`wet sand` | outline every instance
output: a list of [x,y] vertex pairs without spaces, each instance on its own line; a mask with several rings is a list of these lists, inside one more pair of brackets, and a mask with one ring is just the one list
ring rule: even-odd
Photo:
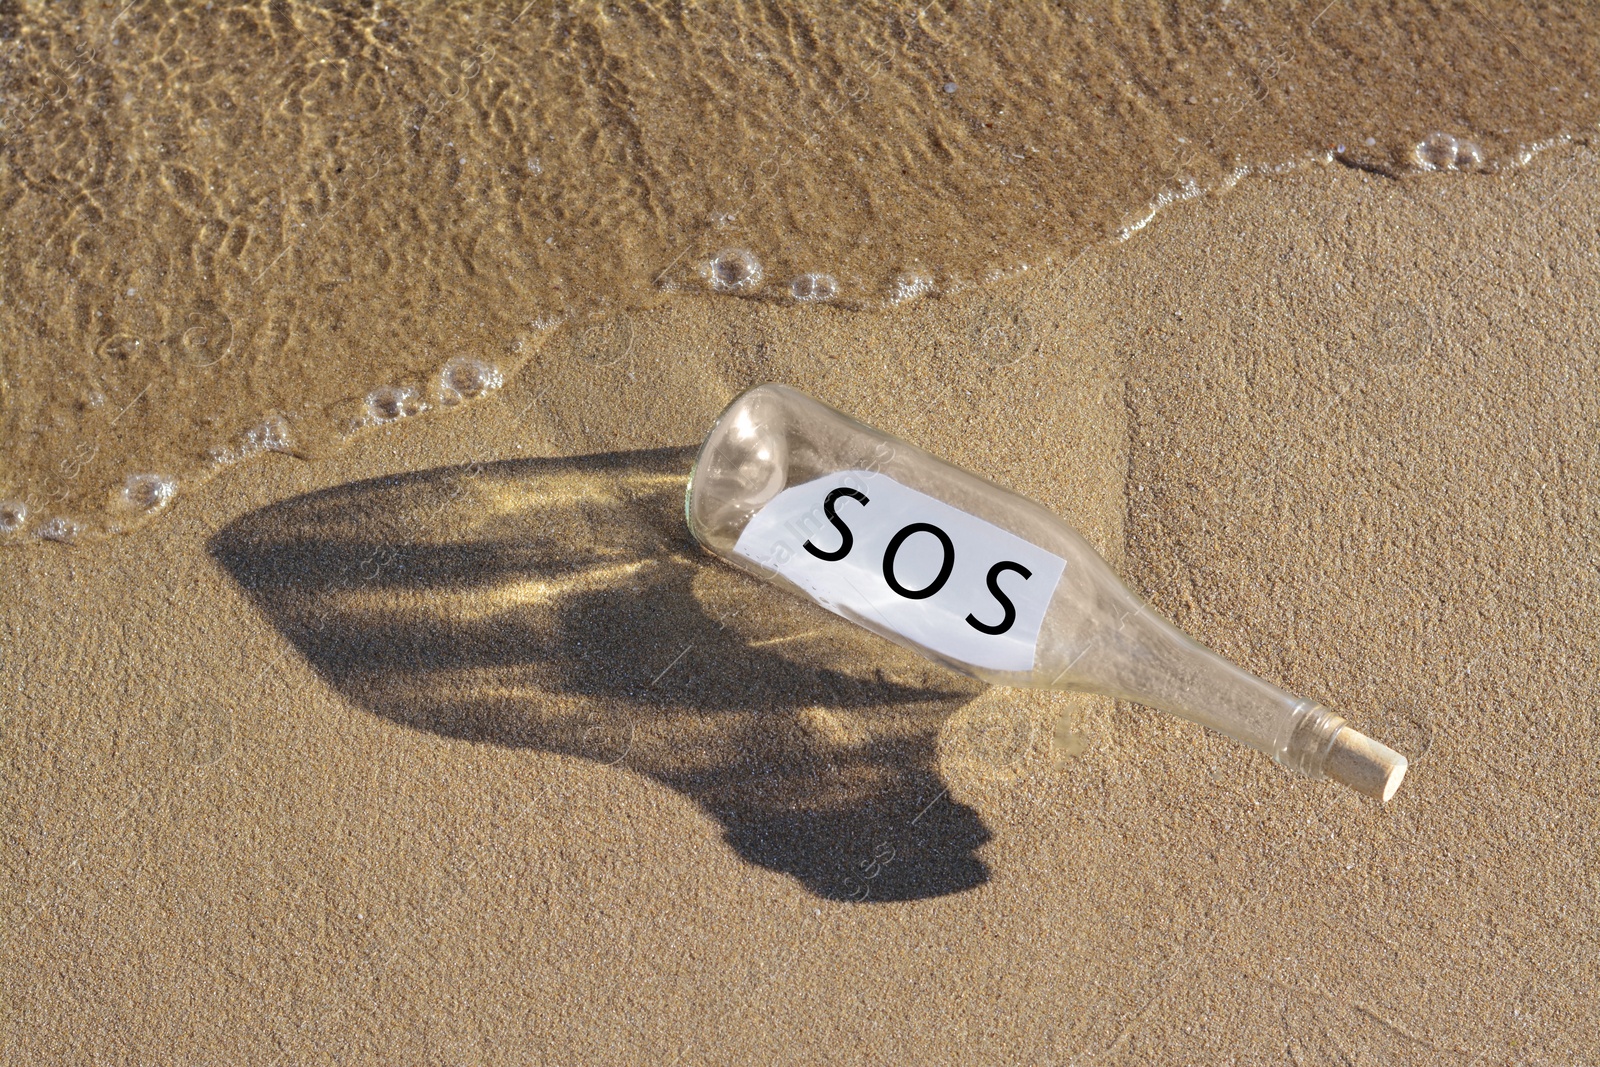
[[441,411],[517,372],[557,324],[580,328],[684,295],[716,292],[802,311],[811,303],[874,309],[928,289],[947,294],[1055,263],[1148,221],[1153,206],[1329,159],[1395,176],[1510,170],[1541,144],[1591,131],[1600,118],[1600,19],[1592,8],[1540,4],[1453,9],[1418,3],[1120,5],[1108,13],[1043,5],[811,4],[736,9],[610,4],[354,4],[137,1],[0,6],[0,382],[0,547],[89,539],[149,522],[218,471],[273,451],[318,457],[375,423]]
[[[118,539],[7,554],[4,633],[7,1062],[1222,1062],[1582,1062],[1596,1046],[1596,662],[1596,289],[1600,159],[1577,147],[1553,151],[1520,172],[1395,181],[1347,166],[1316,167],[1171,209],[1129,243],[1093,248],[1064,267],[876,313],[689,298],[548,340],[516,376],[465,414],[377,429],[315,463],[269,455],[174,500],[165,518]],[[1415,760],[1388,808],[1288,773],[1195,726],[1107,700],[980,690],[745,579],[685,544],[677,496],[690,447],[736,390],[782,379],[1043,501],[1079,525],[1136,589],[1203,641],[1274,682],[1321,699]]]

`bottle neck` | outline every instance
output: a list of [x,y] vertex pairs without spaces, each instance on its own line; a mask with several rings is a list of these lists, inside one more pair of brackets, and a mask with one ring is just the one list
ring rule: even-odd
[[1321,778],[1328,751],[1344,720],[1318,703],[1295,696],[1225,660],[1187,636],[1129,594],[1134,611],[1112,614],[1113,621],[1079,637],[1088,647],[1050,683],[1053,688],[1096,690],[1162,710],[1219,732],[1268,755],[1293,770],[1313,778]]

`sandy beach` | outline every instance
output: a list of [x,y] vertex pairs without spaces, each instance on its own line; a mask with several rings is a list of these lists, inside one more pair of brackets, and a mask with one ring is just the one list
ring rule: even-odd
[[[588,336],[576,350],[605,362],[616,317],[707,294],[790,309],[882,310],[923,294],[952,294],[1052,267],[1149,223],[1155,206],[1329,162],[1405,181],[1443,172],[1496,174],[1600,124],[1600,28],[1593,10],[1541,3],[1454,8],[1371,0],[1272,5],[1134,3],[1104,11],[1054,5],[794,4],[786,9],[514,2],[329,5],[302,0],[85,2],[0,8],[0,452],[0,548],[36,540],[89,541],[159,519],[170,499],[265,451],[318,458],[365,428],[448,408],[518,374],[557,327]],[[991,350],[1006,343],[1001,324],[986,324],[967,344]]]
[[[6,881],[4,1060],[13,1063],[1582,1063],[1600,1043],[1596,822],[1597,542],[1600,158],[1568,146],[1514,171],[1397,181],[1351,166],[1315,166],[1168,209],[1133,239],[984,287],[857,313],[696,296],[550,336],[510,381],[458,414],[367,431],[316,462],[275,455],[229,469],[126,537],[6,554],[3,635]],[[782,380],[1043,502],[1079,527],[1134,588],[1207,645],[1285,688],[1321,699],[1414,761],[1399,797],[1382,807],[1167,716],[1098,698],[983,689],[752,581],[698,551],[682,528],[681,493],[694,445],[739,389]]]

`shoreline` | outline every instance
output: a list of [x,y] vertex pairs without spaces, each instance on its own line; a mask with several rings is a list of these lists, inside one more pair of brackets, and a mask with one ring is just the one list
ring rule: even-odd
[[[754,303],[670,301],[595,339],[596,360],[552,344],[468,415],[364,434],[327,460],[263,459],[177,498],[162,521],[104,543],[10,553],[12,595],[0,609],[7,691],[8,1060],[145,1059],[161,1048],[235,1062],[423,1059],[698,1062],[905,1058],[939,1061],[1351,1056],[1581,1059],[1600,1024],[1593,987],[1593,712],[1600,589],[1582,576],[1600,527],[1592,502],[1597,269],[1583,239],[1600,225],[1596,153],[1578,146],[1508,178],[1391,183],[1345,167],[1308,171],[1166,213],[1136,241],[1096,248],[1072,270],[873,314],[798,314]],[[1388,810],[1286,772],[1198,727],[1108,700],[972,689],[688,553],[661,480],[739,386],[779,377],[1068,516],[1142,596],[1225,657],[1335,709],[1414,760],[1405,788]],[[897,902],[829,898],[824,880],[884,860],[883,845],[934,874],[874,876],[908,895]],[[787,854],[765,847],[785,803],[835,834]],[[931,837],[911,817],[937,788]],[[1371,338],[1425,338],[1373,352]]]
[[1246,169],[1275,174],[1331,159],[1376,174],[1507,168],[1553,138],[1592,138],[1600,112],[1600,54],[1590,12],[1543,6],[1452,12],[1419,5],[1129,11],[1110,19],[1058,8],[797,7],[785,17],[726,20],[698,9],[465,10],[423,2],[402,12],[289,3],[281,8],[226,5],[211,18],[138,6],[0,14],[0,193],[15,240],[4,245],[0,348],[7,356],[0,540],[76,539],[137,523],[204,481],[211,466],[262,450],[321,455],[354,427],[453,403],[516,371],[558,319],[604,334],[593,320],[692,291],[866,308],[989,284],[1146,225],[1154,209],[1235,182]]

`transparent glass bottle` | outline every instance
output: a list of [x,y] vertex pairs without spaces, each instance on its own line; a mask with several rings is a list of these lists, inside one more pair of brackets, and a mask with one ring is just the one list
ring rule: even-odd
[[1312,778],[1331,778],[1385,802],[1393,796],[1406,770],[1406,758],[1360,733],[1315,701],[1298,698],[1220,658],[1176,629],[1124,585],[1082,536],[1045,508],[782,385],[764,385],[742,394],[721,414],[699,453],[686,493],[687,524],[696,539],[715,555],[948,666],[996,685],[1096,692],[1158,708],[1225,734]]

